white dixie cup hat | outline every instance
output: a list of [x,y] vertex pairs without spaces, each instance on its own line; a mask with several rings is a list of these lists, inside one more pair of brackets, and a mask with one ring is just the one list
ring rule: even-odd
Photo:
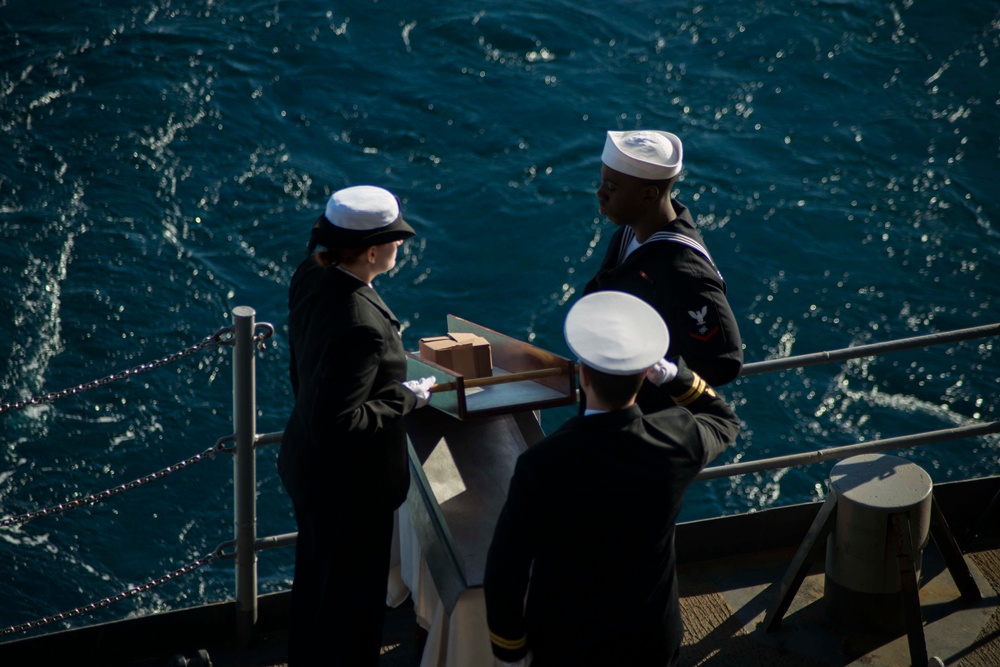
[[650,180],[666,180],[679,174],[683,167],[683,148],[681,140],[675,135],[669,132],[654,130],[637,130],[633,131],[608,131],[601,161],[610,168],[622,173],[639,178]]

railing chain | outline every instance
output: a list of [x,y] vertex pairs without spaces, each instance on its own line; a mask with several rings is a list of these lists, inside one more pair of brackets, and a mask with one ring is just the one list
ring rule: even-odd
[[137,586],[95,602],[33,621],[5,628],[0,631],[0,637],[35,629],[54,622],[62,621],[96,611],[110,605],[139,595],[212,563],[219,559],[224,545],[219,547],[214,551],[176,570]]
[[143,477],[121,485],[84,497],[39,510],[16,516],[0,519],[0,528],[22,524],[35,519],[60,513],[88,505],[96,504],[122,492],[131,490],[160,479],[185,468],[206,458],[214,458],[218,452],[231,452],[233,449],[223,447],[223,443],[232,439],[232,435],[220,439],[213,447],[189,458]]
[[[66,397],[75,395],[144,373],[181,359],[209,347],[220,345],[234,345],[232,327],[225,327],[217,331],[212,335],[189,347],[173,354],[169,354],[159,359],[95,380],[84,383],[77,386],[20,401],[0,404],[0,414],[58,400]],[[259,345],[263,345],[263,341],[271,335],[262,335]]]
[[[210,347],[219,345],[236,346],[236,327],[225,327],[191,347],[139,366],[70,388],[21,401],[0,404],[0,414],[72,396],[153,370]],[[117,602],[135,597],[222,558],[235,557],[223,552],[236,545],[234,540],[218,546],[215,551],[165,575],[101,600],[30,622],[0,629],[0,637],[36,629],[51,623],[59,622],[101,609]],[[236,434],[219,439],[212,448],[185,460],[139,479],[81,498],[29,513],[0,520],[0,528],[22,524],[34,519],[101,502],[115,495],[153,482],[207,458],[213,458],[220,452],[235,454],[236,447],[225,443],[233,443]],[[262,352],[265,348],[265,342],[274,335],[274,327],[268,323],[257,323],[251,343]]]

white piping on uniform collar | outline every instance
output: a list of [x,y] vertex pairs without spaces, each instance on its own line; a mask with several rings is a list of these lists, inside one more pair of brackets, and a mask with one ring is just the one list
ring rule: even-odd
[[369,288],[373,288],[372,282],[366,282],[348,270],[344,268],[340,265],[336,263],[335,267],[344,273],[366,284]]
[[638,244],[636,248],[629,249],[635,237],[635,231],[630,227],[626,226],[623,232],[620,243],[618,264],[623,263],[633,251],[653,241],[664,241],[678,243],[689,247],[705,257],[715,270],[720,280],[724,280],[713,259],[705,247],[692,238],[681,233],[662,230],[654,233],[644,242]]

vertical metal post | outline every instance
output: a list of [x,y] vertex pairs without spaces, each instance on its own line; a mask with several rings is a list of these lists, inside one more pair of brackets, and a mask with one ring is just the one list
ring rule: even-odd
[[255,367],[254,333],[255,327],[255,310],[249,307],[240,306],[233,309],[234,327],[233,372],[233,415],[236,450],[234,461],[234,524],[236,547],[236,598],[237,638],[241,646],[247,646],[251,640],[257,620],[257,556],[255,548],[256,538],[256,472],[254,447],[256,438]]

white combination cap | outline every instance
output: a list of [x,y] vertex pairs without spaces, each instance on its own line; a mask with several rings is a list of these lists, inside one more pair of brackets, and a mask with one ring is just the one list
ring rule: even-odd
[[402,217],[398,200],[390,191],[375,186],[364,185],[345,188],[334,192],[329,199],[324,213],[313,226],[309,253],[317,244],[328,248],[345,247],[365,247],[408,238],[414,236],[414,230]]
[[584,296],[570,310],[565,321],[564,332],[568,346],[583,364],[598,371],[614,375],[628,375],[644,372],[664,357],[669,345],[669,332],[661,316],[646,302],[630,294],[617,291],[601,291]]
[[336,227],[347,230],[362,231],[370,231],[384,227],[392,223],[399,217],[400,211],[398,202],[393,194],[383,188],[367,185],[346,188],[334,192],[328,200],[325,213],[327,220]]
[[602,155],[602,162],[610,168],[622,173],[639,178],[650,180],[666,180],[679,174],[683,166],[683,147],[680,139],[670,132],[651,130],[608,132]]

